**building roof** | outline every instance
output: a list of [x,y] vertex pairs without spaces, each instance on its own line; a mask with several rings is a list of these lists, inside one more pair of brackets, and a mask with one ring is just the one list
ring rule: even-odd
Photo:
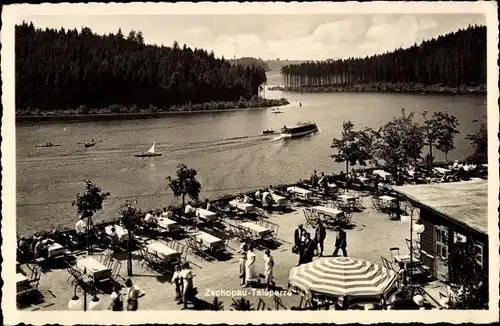
[[411,200],[428,207],[449,218],[487,235],[488,227],[488,184],[487,180],[473,180],[458,182],[399,186],[392,187],[395,191]]

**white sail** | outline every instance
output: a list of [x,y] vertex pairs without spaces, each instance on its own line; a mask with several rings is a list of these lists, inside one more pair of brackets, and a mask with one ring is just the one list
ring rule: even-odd
[[153,143],[153,144],[149,150],[148,149],[148,153],[155,154],[155,143]]

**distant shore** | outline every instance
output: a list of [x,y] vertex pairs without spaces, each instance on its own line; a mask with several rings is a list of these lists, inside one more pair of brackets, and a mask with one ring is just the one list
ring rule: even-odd
[[446,87],[439,85],[404,84],[391,84],[379,83],[377,84],[345,84],[316,86],[298,86],[290,87],[276,86],[268,87],[268,90],[290,92],[313,93],[325,93],[348,92],[365,92],[388,93],[433,94],[486,94],[487,89],[486,85],[472,86]]
[[157,118],[170,115],[179,114],[212,113],[240,111],[246,109],[256,109],[282,106],[290,104],[288,100],[284,98],[278,99],[267,99],[258,97],[247,101],[229,102],[211,102],[196,104],[188,104],[180,106],[174,106],[167,109],[162,109],[151,105],[149,108],[143,109],[134,106],[129,107],[118,105],[112,105],[106,108],[100,110],[96,109],[92,109],[82,106],[74,110],[54,111],[47,111],[43,112],[37,111],[20,111],[16,112],[16,122],[47,122],[70,121],[101,121],[142,119]]

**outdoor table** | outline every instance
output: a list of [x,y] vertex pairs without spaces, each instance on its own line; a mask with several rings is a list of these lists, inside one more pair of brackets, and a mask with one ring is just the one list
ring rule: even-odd
[[322,206],[315,206],[310,208],[313,210],[315,210],[329,216],[334,217],[340,217],[345,214],[344,213],[344,212],[335,208],[326,207]]
[[396,198],[386,195],[385,195],[378,197],[379,199],[387,202],[391,202],[395,200]]
[[57,256],[65,252],[67,250],[63,246],[58,243],[53,243],[47,247],[47,256],[50,257]]
[[451,171],[445,168],[439,167],[434,167],[433,169],[434,171],[444,175],[450,172],[451,172]]
[[293,186],[294,187],[289,187],[287,188],[287,192],[293,193],[306,199],[310,198],[312,196],[313,192],[302,188]]
[[[411,259],[410,255],[397,255],[393,257],[395,262],[402,268],[406,269],[417,266],[421,264],[419,260],[414,257],[415,258]],[[410,263],[411,261],[413,266],[408,266]]]
[[246,214],[255,210],[255,206],[253,204],[249,203],[245,203],[240,201],[234,200],[233,200],[229,202],[229,205],[232,207],[238,208],[237,209],[245,212]]
[[277,195],[273,193],[271,193],[272,198],[274,202],[278,204],[280,206],[285,204],[286,202],[286,198],[282,196]]
[[196,211],[196,213],[198,217],[207,221],[212,221],[217,219],[217,214],[208,210],[200,208],[199,207]]
[[337,197],[345,201],[354,201],[360,197],[356,196],[348,194],[342,194]]
[[167,231],[171,231],[179,227],[179,224],[175,221],[172,220],[168,218],[162,217],[163,218],[159,218],[157,223],[158,227],[159,227],[166,230]]
[[273,231],[257,224],[252,222],[244,222],[240,224],[238,224],[242,227],[247,229],[251,231],[258,236],[262,238],[263,237],[272,234]]
[[151,253],[153,253],[167,262],[175,259],[180,257],[180,253],[173,249],[160,242],[154,242],[146,246],[146,250]]
[[29,285],[29,281],[27,277],[24,274],[20,273],[16,273],[16,284],[17,290],[18,292],[22,291],[28,287]]
[[93,278],[94,281],[96,281],[107,278],[107,277],[111,277],[111,269],[107,267],[92,257],[88,257],[77,260],[77,268],[81,270],[86,272],[86,274]]
[[369,178],[361,176],[357,177],[357,179],[363,184],[369,180]]
[[373,174],[379,175],[381,177],[385,180],[386,178],[391,176],[392,174],[383,170],[375,170],[374,169]]
[[194,234],[194,236],[197,241],[201,241],[204,245],[211,249],[223,247],[224,243],[224,241],[208,233],[201,231],[199,232]]
[[118,237],[120,242],[123,242],[128,241],[128,232],[126,229],[119,225],[110,226],[112,225],[108,226],[106,226],[105,229],[106,234],[111,235],[112,231],[111,230],[114,226],[115,230],[115,234],[116,233]]

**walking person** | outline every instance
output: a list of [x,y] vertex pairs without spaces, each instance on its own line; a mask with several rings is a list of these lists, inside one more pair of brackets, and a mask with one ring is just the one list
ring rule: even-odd
[[145,293],[136,286],[134,285],[133,284],[131,279],[127,279],[125,283],[126,288],[127,288],[126,292],[127,308],[128,311],[137,311],[138,309],[138,298],[142,297]]
[[242,244],[239,251],[241,255],[239,262],[239,276],[242,280],[241,281],[241,285],[245,285],[246,283],[246,270],[247,252],[248,248],[246,243],[242,243]]
[[253,251],[253,245],[249,243],[248,247],[246,263],[245,278],[246,276],[246,287],[250,286],[250,282],[256,277],[255,265],[256,257],[255,253]]
[[304,235],[305,231],[302,224],[299,224],[297,229],[294,232],[294,248],[291,250],[295,253],[300,254],[300,253],[302,249],[302,239]]
[[347,249],[346,251],[347,243],[347,235],[345,231],[341,227],[337,227],[337,231],[338,231],[335,243],[335,249],[332,256],[336,257],[338,253],[339,249],[341,249],[344,257],[347,257]]
[[312,262],[314,256],[318,245],[316,241],[313,239],[311,239],[310,235],[307,231],[305,234],[305,239],[303,244],[303,248],[299,261],[299,265],[304,264],[306,264]]
[[123,311],[123,301],[121,291],[120,293],[121,288],[119,284],[115,283],[113,287],[113,291],[110,296],[111,300],[111,302],[109,306],[109,309],[113,311]]
[[324,243],[326,236],[326,229],[321,221],[319,221],[315,231],[315,238],[314,240],[318,243],[320,252],[319,253],[320,258],[323,254],[324,248]]
[[265,265],[264,273],[265,277],[266,285],[266,290],[269,290],[271,285],[274,286],[273,275],[274,259],[271,255],[269,249],[266,249],[264,257]]
[[178,263],[175,267],[175,270],[172,277],[171,281],[175,286],[176,297],[175,300],[179,300],[179,303],[183,302],[182,301],[181,291],[183,279],[182,281],[181,268],[181,267]]

